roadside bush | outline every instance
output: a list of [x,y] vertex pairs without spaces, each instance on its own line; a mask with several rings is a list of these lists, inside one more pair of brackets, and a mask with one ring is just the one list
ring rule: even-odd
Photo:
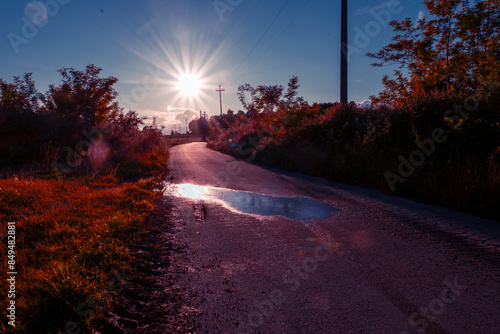
[[435,91],[416,95],[394,106],[379,105],[365,110],[352,105],[335,104],[326,110],[303,104],[295,110],[278,109],[274,112],[266,111],[239,116],[226,128],[213,126],[208,147],[260,164],[327,178],[337,181],[372,187],[390,192],[388,183],[384,176],[387,171],[398,171],[398,155],[405,157],[418,148],[416,143],[432,137],[434,129],[442,129],[446,138],[443,143],[438,144],[430,156],[426,156],[413,174],[397,185],[394,193],[488,217],[500,217],[497,207],[500,207],[498,167],[500,163],[500,115],[495,105],[496,97],[495,92],[485,97],[470,97],[454,92]]
[[20,77],[15,77],[11,84],[0,78],[0,132],[5,136],[0,143],[0,173],[9,175],[22,173],[26,175],[50,178],[55,177],[61,180],[65,177],[85,175],[94,178],[111,173],[120,179],[132,179],[142,175],[152,175],[164,169],[168,158],[168,149],[159,129],[154,125],[140,129],[144,122],[133,110],[124,114],[115,99],[118,93],[112,87],[117,81],[115,77],[100,78],[101,69],[89,64],[83,72],[69,67],[59,71],[62,77],[62,84],[58,86],[51,85],[45,94],[37,93],[31,73]]

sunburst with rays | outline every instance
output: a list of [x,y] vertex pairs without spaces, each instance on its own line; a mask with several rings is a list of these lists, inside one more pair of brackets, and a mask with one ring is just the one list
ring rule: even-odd
[[188,107],[195,109],[206,108],[211,105],[214,98],[212,91],[216,77],[222,75],[215,70],[224,48],[221,44],[215,49],[205,42],[203,36],[195,36],[188,30],[178,30],[174,39],[167,40],[154,29],[148,29],[152,37],[134,43],[134,48],[130,45],[124,46],[129,50],[165,74],[161,79],[155,81],[160,82],[160,89],[155,90],[150,97],[168,99],[168,105]]

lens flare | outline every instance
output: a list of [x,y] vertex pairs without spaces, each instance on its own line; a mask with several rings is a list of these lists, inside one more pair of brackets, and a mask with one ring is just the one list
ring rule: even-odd
[[29,20],[31,22],[37,26],[40,27],[45,26],[48,20],[48,15],[47,10],[44,4],[38,1],[33,1],[35,2],[28,3],[25,8],[25,15]]

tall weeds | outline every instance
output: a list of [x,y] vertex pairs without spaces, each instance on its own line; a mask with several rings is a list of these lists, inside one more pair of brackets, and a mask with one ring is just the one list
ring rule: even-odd
[[[500,219],[499,172],[500,154],[500,116],[493,99],[471,99],[465,96],[450,92],[432,92],[415,96],[401,104],[391,107],[383,106],[361,109],[352,104],[348,105],[337,104],[325,110],[318,105],[304,106],[299,110],[281,110],[271,113],[262,113],[257,117],[240,115],[228,128],[213,127],[208,147],[257,163],[323,177],[336,181],[371,187],[384,191],[465,211],[489,218]],[[415,171],[391,190],[384,174],[389,171],[396,173],[400,163],[399,156],[407,157],[414,151],[419,149],[416,143],[431,138],[436,129],[441,129],[446,139],[441,143],[437,143],[435,149],[419,166],[415,166]],[[476,108],[469,107],[472,102],[476,102]]]

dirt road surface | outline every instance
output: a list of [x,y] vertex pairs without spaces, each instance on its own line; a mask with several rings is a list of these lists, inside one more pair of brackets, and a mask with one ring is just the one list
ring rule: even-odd
[[500,224],[448,210],[382,194],[375,191],[337,184],[321,179],[259,167],[207,149],[204,143],[191,143],[171,148],[169,165],[173,174],[165,192],[165,201],[171,205],[176,226],[176,238],[185,245],[184,251],[173,258],[173,267],[177,266],[179,283],[189,289],[192,296],[189,307],[196,309],[195,333],[500,333]]

